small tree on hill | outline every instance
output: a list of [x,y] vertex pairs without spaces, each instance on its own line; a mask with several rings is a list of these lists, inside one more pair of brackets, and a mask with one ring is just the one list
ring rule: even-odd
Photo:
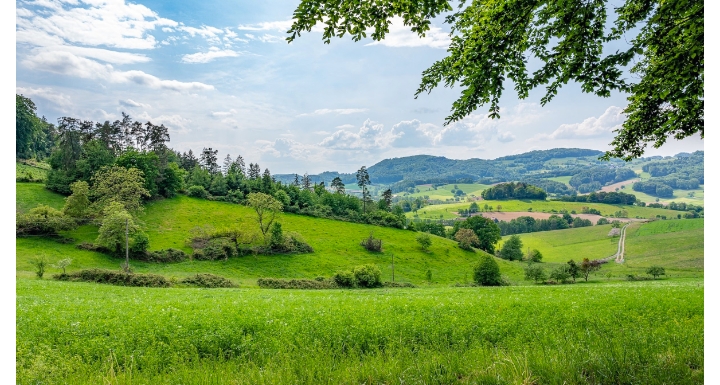
[[420,233],[416,238],[417,243],[418,243],[423,251],[428,251],[429,248],[432,244],[432,240],[428,233]]
[[454,236],[455,240],[459,243],[459,247],[462,249],[472,251],[472,245],[480,242],[477,236],[472,230],[468,229],[459,229]]
[[90,205],[89,194],[89,186],[87,182],[83,181],[78,181],[70,185],[72,193],[66,200],[63,210],[64,214],[71,217],[80,218],[84,217]]
[[558,282],[562,283],[566,283],[567,281],[571,276],[569,272],[569,266],[565,265],[561,265],[553,269],[553,270],[550,274],[550,279],[552,279]]
[[480,256],[480,261],[474,266],[474,279],[477,284],[484,286],[500,286],[502,283],[499,266],[492,256],[484,254]]
[[256,220],[259,226],[265,242],[267,242],[266,236],[270,227],[273,223],[278,212],[282,211],[283,207],[282,203],[270,195],[263,193],[249,193],[247,199],[248,205],[256,212]]
[[523,256],[522,249],[522,241],[518,235],[512,235],[503,245],[499,253],[500,258],[512,261],[517,260],[521,260]]
[[568,272],[572,278],[574,283],[576,280],[576,278],[580,277],[580,269],[579,267],[574,260],[571,260],[567,262],[568,268]]
[[137,250],[136,244],[147,242],[147,237],[142,231],[130,213],[125,209],[123,205],[117,202],[112,202],[103,211],[104,217],[98,232],[98,236],[95,241],[96,245],[106,248],[111,252],[118,255],[125,251],[126,243],[126,233],[128,237],[128,242],[131,249]]
[[59,260],[55,265],[54,263],[53,267],[60,269],[62,269],[64,275],[66,272],[66,267],[70,265],[73,259],[67,258]]
[[547,278],[547,274],[545,272],[544,268],[539,264],[533,263],[529,263],[525,268],[525,280],[532,280],[537,283],[539,281],[543,281]]
[[651,275],[656,279],[661,275],[665,275],[665,270],[663,267],[657,266],[652,266],[648,268],[647,267],[646,274]]
[[536,249],[532,249],[528,253],[524,258],[528,261],[539,263],[542,259],[543,257],[540,251]]
[[382,251],[382,240],[373,237],[373,233],[371,232],[368,238],[362,240],[361,242],[361,246],[363,246],[367,251],[378,252]]
[[579,269],[581,273],[584,277],[586,282],[588,281],[589,274],[597,271],[600,269],[601,265],[599,261],[595,260],[590,261],[588,258],[584,258],[582,263],[580,264]]

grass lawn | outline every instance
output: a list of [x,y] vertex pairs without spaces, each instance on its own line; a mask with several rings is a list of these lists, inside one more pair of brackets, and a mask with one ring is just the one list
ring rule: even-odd
[[45,189],[44,184],[40,183],[16,183],[16,211],[21,212],[26,212],[40,204],[44,204],[59,210],[62,209],[65,203],[64,196]]

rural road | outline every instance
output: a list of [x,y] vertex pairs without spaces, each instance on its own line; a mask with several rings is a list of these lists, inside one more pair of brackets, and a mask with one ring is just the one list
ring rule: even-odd
[[620,237],[620,239],[618,243],[618,250],[616,254],[614,255],[615,257],[615,262],[618,263],[623,263],[624,261],[624,245],[626,234],[626,229],[629,225],[630,224],[626,224],[626,225],[622,227]]

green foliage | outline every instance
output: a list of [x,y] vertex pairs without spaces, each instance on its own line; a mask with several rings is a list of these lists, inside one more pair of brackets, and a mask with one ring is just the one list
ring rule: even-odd
[[144,186],[143,172],[135,168],[128,169],[120,166],[112,166],[110,167],[104,167],[94,174],[92,178],[92,194],[95,198],[93,206],[98,213],[114,202],[120,203],[124,209],[131,213],[139,213],[142,209],[142,199],[150,196],[149,192]]
[[197,185],[193,185],[188,188],[188,196],[199,198],[206,198],[210,195],[208,193],[203,186]]
[[190,259],[190,256],[181,250],[171,248],[167,249],[151,251],[143,253],[137,253],[132,255],[133,259],[145,261],[150,262],[162,263],[179,262],[185,261]]
[[381,273],[380,269],[376,265],[372,264],[368,264],[354,267],[352,271],[353,275],[354,275],[357,286],[364,288],[382,287]]
[[518,260],[522,260],[523,255],[522,250],[522,240],[516,235],[512,235],[509,239],[504,242],[502,247],[499,253],[499,257],[503,259],[513,261]]
[[537,263],[541,262],[543,257],[542,253],[538,250],[537,249],[533,249],[529,251],[527,255],[525,255],[523,259],[527,260],[528,261]]
[[483,286],[499,286],[503,284],[500,272],[499,266],[493,257],[487,254],[482,254],[479,261],[475,266],[473,278],[476,283]]
[[115,165],[130,169],[134,168],[140,171],[143,178],[143,185],[149,196],[156,196],[158,193],[157,179],[160,174],[159,159],[158,155],[153,152],[143,152],[133,149],[129,149],[129,150],[120,155],[115,161]]
[[514,183],[516,182],[511,182],[507,183],[501,183],[484,190],[481,194],[482,198],[486,200],[496,200],[519,199],[532,199],[543,200],[547,198],[547,193],[539,187],[522,182]]
[[170,198],[174,196],[179,192],[183,190],[184,182],[186,175],[186,171],[179,167],[177,163],[169,163],[166,168],[162,172],[162,177],[158,183],[158,190],[159,194],[167,198]]
[[55,264],[51,265],[52,267],[63,270],[63,274],[65,274],[66,270],[67,267],[72,263],[72,259],[70,258],[65,258],[56,262]]
[[43,255],[39,256],[37,256],[32,259],[29,261],[31,265],[35,267],[35,273],[37,277],[37,278],[42,279],[44,275],[45,270],[49,264],[47,258]]
[[104,216],[98,231],[98,236],[95,241],[95,244],[104,248],[119,256],[125,250],[126,242],[126,232],[128,235],[128,241],[130,248],[134,254],[142,252],[147,245],[147,237],[135,220],[125,209],[122,204],[115,202],[111,202],[103,211]]
[[460,229],[455,233],[454,238],[458,243],[460,248],[465,250],[472,251],[472,246],[478,244],[479,244],[479,240],[476,234],[470,229]]
[[68,216],[78,218],[83,218],[87,215],[90,204],[89,195],[90,191],[88,183],[84,181],[78,181],[70,185],[72,192],[70,196],[66,198],[66,202],[62,212]]
[[532,280],[537,283],[539,281],[543,281],[548,278],[546,273],[542,265],[535,263],[529,263],[525,268],[525,280]]
[[490,219],[482,216],[474,216],[462,221],[456,221],[453,226],[453,233],[456,233],[460,229],[471,229],[476,234],[478,241],[472,244],[472,246],[492,254],[495,250],[495,245],[501,238],[500,229],[496,223]]
[[201,287],[208,288],[229,288],[238,287],[232,281],[224,277],[212,274],[205,273],[201,274],[198,274],[184,278],[180,282],[184,284]]
[[247,198],[248,206],[252,208],[256,214],[256,220],[264,237],[265,237],[270,227],[274,221],[277,213],[282,211],[283,207],[282,203],[270,195],[262,193],[250,193]]
[[549,276],[549,278],[559,283],[566,283],[571,278],[570,269],[569,265],[559,265],[552,270]]
[[665,270],[663,267],[657,266],[651,266],[646,269],[646,274],[651,275],[656,279],[661,275],[665,275]]
[[284,248],[285,239],[284,238],[281,224],[279,222],[275,222],[272,226],[270,232],[270,237],[269,246],[274,249],[280,249]]
[[143,274],[127,273],[123,272],[98,269],[87,269],[65,274],[54,275],[53,278],[63,281],[80,281],[100,283],[115,285],[126,286],[153,287],[167,287],[171,286],[170,282],[164,277],[156,274]]
[[582,276],[584,276],[586,283],[590,273],[596,272],[596,271],[600,270],[602,263],[597,260],[589,260],[588,258],[584,258],[582,262],[579,266],[579,269]]
[[228,191],[227,184],[224,177],[221,173],[217,173],[213,178],[209,190],[210,194],[214,196],[225,196]]
[[66,216],[60,211],[48,206],[42,204],[30,210],[27,214],[18,213],[16,216],[16,236],[35,235],[57,235],[59,232],[73,229],[78,226],[74,219]]
[[336,273],[332,278],[333,282],[335,282],[339,287],[346,288],[352,288],[357,286],[357,281],[353,272],[351,271],[341,271]]
[[417,243],[418,243],[423,251],[428,251],[429,248],[432,244],[432,240],[429,235],[430,234],[424,233],[420,233],[416,238]]
[[[321,281],[317,280],[295,279],[287,280],[272,278],[261,278],[257,280],[258,286],[262,288],[271,289],[330,289],[336,288],[339,286],[332,280],[323,280]],[[351,286],[340,286],[343,287],[353,287]]]

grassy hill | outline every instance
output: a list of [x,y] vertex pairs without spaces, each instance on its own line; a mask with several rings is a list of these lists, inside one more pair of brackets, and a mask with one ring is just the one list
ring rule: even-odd
[[[244,285],[254,285],[258,277],[309,278],[331,275],[340,270],[367,263],[379,265],[384,280],[391,280],[391,255],[394,255],[396,281],[408,281],[418,284],[424,283],[426,271],[431,270],[434,284],[448,284],[472,279],[472,268],[480,254],[465,251],[457,247],[456,242],[432,235],[433,244],[428,252],[422,251],[415,240],[417,234],[410,231],[337,221],[290,214],[281,214],[278,219],[285,230],[299,232],[316,251],[310,254],[296,255],[263,255],[232,258],[227,261],[192,261],[170,264],[132,262],[137,272],[150,272],[178,278],[202,272],[207,272],[225,276]],[[150,250],[175,248],[191,251],[185,241],[195,226],[237,227],[249,233],[259,234],[251,209],[243,206],[179,196],[174,198],[149,203],[140,218],[150,239]],[[16,239],[17,262],[16,267],[19,276],[33,276],[29,259],[38,254],[45,254],[51,262],[67,257],[73,258],[72,270],[92,267],[117,268],[122,261],[100,253],[76,249],[75,244],[93,241],[97,235],[97,226],[86,225],[64,234],[75,239],[74,244],[63,244],[53,240],[37,237]],[[40,185],[17,183],[19,206],[30,207],[41,202],[62,208],[62,196],[42,190]],[[360,241],[371,233],[383,240],[383,253],[370,253],[360,246]],[[498,260],[503,274],[518,282],[522,282],[522,269],[519,264]],[[20,191],[35,191],[32,195],[21,194]]]
[[436,200],[441,200],[454,199],[455,195],[452,191],[456,186],[466,194],[459,199],[463,200],[467,197],[479,197],[483,190],[491,187],[491,185],[481,184],[475,184],[449,184],[440,186],[435,189],[430,185],[420,185],[415,187],[421,191],[410,194],[402,193],[400,195],[407,198],[428,197],[427,199]]
[[[625,245],[625,262],[621,264],[611,262],[604,265],[598,275],[602,276],[608,272],[617,277],[624,277],[629,274],[643,275],[646,268],[653,265],[664,267],[669,275],[676,277],[702,277],[704,273],[704,219],[665,220],[646,223],[634,223],[628,226]],[[571,259],[578,261],[584,258],[595,259],[606,258],[616,253],[619,237],[608,237],[610,225],[602,225],[582,228],[540,232],[519,235],[523,243],[523,251],[529,249],[538,249],[543,255],[543,260],[551,269],[554,264],[564,263]],[[507,240],[509,236],[505,236],[502,241]]]

